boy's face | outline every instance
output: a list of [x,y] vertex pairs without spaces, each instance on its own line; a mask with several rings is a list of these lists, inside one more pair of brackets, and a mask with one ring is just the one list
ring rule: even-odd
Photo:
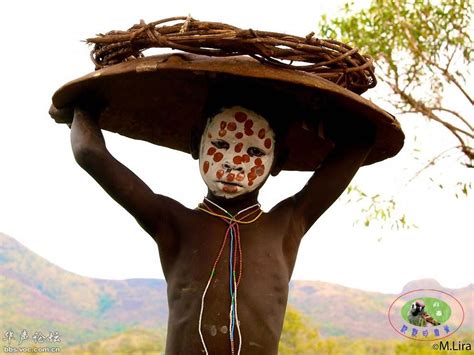
[[274,160],[274,147],[275,143],[274,132],[264,118],[249,110],[237,106],[225,110],[212,118],[206,127],[201,139],[199,162],[201,175],[211,192],[216,196],[228,198],[233,198],[252,191],[261,186],[268,176]]

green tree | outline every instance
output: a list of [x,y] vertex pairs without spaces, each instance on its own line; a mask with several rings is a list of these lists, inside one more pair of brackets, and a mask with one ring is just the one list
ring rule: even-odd
[[[465,0],[372,0],[369,7],[358,11],[354,11],[354,3],[345,3],[340,16],[330,19],[324,15],[319,25],[319,36],[333,38],[356,46],[361,52],[373,58],[378,81],[392,93],[385,98],[403,118],[417,119],[424,118],[445,128],[446,137],[451,136],[454,143],[449,149],[442,149],[428,159],[422,167],[413,173],[414,178],[440,160],[446,158],[459,162],[469,168],[474,168],[474,118],[473,114],[474,96],[471,91],[473,79],[470,75],[472,68],[473,51],[472,26],[471,20],[473,8],[472,2]],[[371,196],[362,192],[359,188],[352,186],[348,191],[349,198],[359,200],[362,204],[363,219],[358,220],[368,227],[372,220],[387,223],[392,227],[401,228],[413,226],[404,215],[394,213],[396,204],[395,198],[382,198],[379,194]],[[455,196],[468,195],[468,190],[472,188],[472,183],[458,180],[455,187],[458,191]],[[443,188],[443,184],[438,183],[439,188]]]
[[[474,118],[472,114],[474,96],[467,87],[472,80],[468,69],[472,69],[473,49],[473,41],[470,35],[473,6],[469,0],[442,0],[438,1],[420,0],[373,0],[369,8],[355,12],[351,11],[353,4],[345,4],[343,16],[330,19],[324,15],[319,27],[321,36],[334,38],[351,43],[373,58],[378,79],[389,87],[393,94],[387,100],[402,113],[417,113],[428,119],[441,125],[456,138],[457,143],[455,147],[462,156],[461,163],[470,168],[474,168]],[[446,98],[448,96],[463,99],[464,105],[459,106],[459,101]],[[440,159],[447,152],[443,152],[434,159]]]
[[284,324],[279,346],[279,354],[284,355],[297,355],[314,354],[319,337],[318,331],[309,324],[309,320],[291,306],[288,306],[285,317]]

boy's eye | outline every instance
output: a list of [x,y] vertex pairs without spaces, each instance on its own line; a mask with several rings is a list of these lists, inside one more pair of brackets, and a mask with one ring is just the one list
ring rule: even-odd
[[229,149],[229,143],[223,140],[216,140],[211,142],[213,146],[217,148],[218,149]]
[[260,149],[256,147],[250,147],[247,151],[247,153],[251,156],[255,156],[259,157],[265,155],[265,153]]

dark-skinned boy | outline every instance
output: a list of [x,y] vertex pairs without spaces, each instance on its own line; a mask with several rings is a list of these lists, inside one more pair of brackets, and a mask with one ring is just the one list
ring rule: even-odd
[[[189,209],[171,198],[154,193],[144,182],[112,156],[107,149],[97,121],[98,111],[75,107],[71,130],[71,142],[75,159],[103,188],[108,194],[128,211],[157,243],[161,262],[168,288],[169,315],[166,354],[204,354],[203,340],[209,354],[232,353],[229,341],[229,273],[228,266],[230,254],[226,245],[209,286],[201,320],[202,324],[198,328],[204,289],[209,278],[209,274],[221,246],[227,225],[223,220],[198,209]],[[241,334],[241,354],[277,354],[279,340],[282,329],[288,294],[288,287],[301,239],[316,221],[343,192],[371,150],[374,138],[373,126],[354,119],[343,129],[334,121],[326,120],[324,127],[325,134],[333,142],[334,147],[301,191],[279,203],[252,223],[239,225],[243,255],[242,260],[242,276],[238,288],[238,318]],[[260,185],[251,191],[234,197],[213,192],[208,188],[207,199],[232,214],[257,203],[259,190],[265,181],[266,175]],[[278,171],[279,158],[273,160],[272,171]],[[52,107],[51,113],[53,117],[65,113]],[[236,343],[240,342],[240,336],[235,335]],[[235,186],[224,182],[222,186]],[[240,348],[236,345],[235,352]]]

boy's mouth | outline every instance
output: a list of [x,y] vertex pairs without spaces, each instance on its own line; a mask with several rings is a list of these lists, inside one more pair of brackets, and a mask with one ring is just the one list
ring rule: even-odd
[[216,182],[224,184],[224,185],[233,186],[243,187],[242,185],[238,183],[225,181],[217,180],[216,181]]

